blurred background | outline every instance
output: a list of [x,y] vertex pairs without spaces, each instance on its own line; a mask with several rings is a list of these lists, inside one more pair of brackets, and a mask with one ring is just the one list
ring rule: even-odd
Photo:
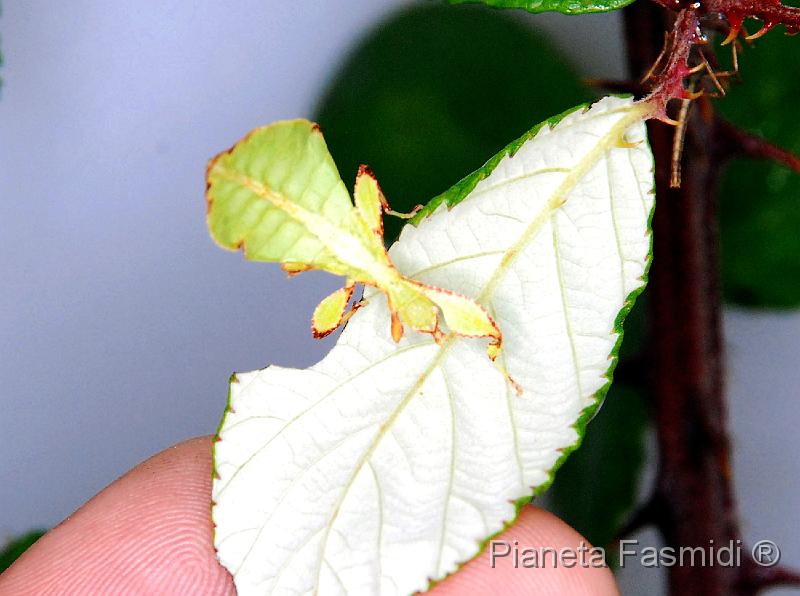
[[[539,121],[598,95],[585,80],[626,78],[620,15],[533,15],[393,0],[251,0],[234,3],[188,2],[4,2],[0,26],[2,93],[0,97],[0,348],[0,544],[34,528],[50,528],[111,481],[147,457],[185,438],[213,433],[224,408],[229,374],[275,364],[304,368],[321,358],[334,340],[314,341],[308,324],[314,305],[341,282],[314,272],[289,281],[278,267],[247,262],[214,246],[205,228],[204,173],[205,161],[255,127],[283,117],[318,118],[345,181],[350,184],[361,161],[372,165],[391,203],[400,210],[433,197]],[[727,367],[736,484],[745,538],[751,543],[766,537],[781,546],[785,563],[800,567],[799,449],[800,394],[800,220],[798,175],[767,164],[738,162],[724,181],[722,199]],[[655,462],[645,389],[635,373],[617,383],[580,450],[558,475],[545,503],[599,545],[608,544],[637,502],[648,495]],[[721,108],[733,121],[800,150],[800,123],[785,107],[797,104],[800,76],[786,76],[786,52],[800,53],[778,34],[765,39],[742,60],[746,85],[735,89]],[[662,572],[628,567],[619,573],[624,593],[661,592]],[[632,315],[623,354],[629,372],[640,362],[644,330],[641,304]],[[654,532],[638,536],[654,544]]]

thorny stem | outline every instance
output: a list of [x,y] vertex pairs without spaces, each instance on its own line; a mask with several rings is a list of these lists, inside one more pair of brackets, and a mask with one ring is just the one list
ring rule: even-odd
[[[709,77],[718,91],[725,94],[717,76],[703,53],[694,51],[697,46],[706,44],[707,40],[702,31],[702,25],[713,19],[717,19],[712,25],[720,26],[718,19],[724,19],[729,34],[723,44],[739,42],[737,38],[742,29],[745,18],[757,18],[763,22],[761,29],[753,35],[745,35],[748,40],[760,37],[779,24],[784,25],[788,34],[800,33],[800,8],[782,5],[779,0],[652,0],[656,3],[676,13],[674,24],[663,49],[654,59],[643,82],[651,81],[650,94],[644,99],[654,107],[654,117],[671,124],[677,124],[667,113],[668,103],[674,99],[690,100],[702,95],[703,91],[691,92],[684,87],[684,79],[694,74],[704,73]],[[699,54],[698,64],[690,65],[690,59]]]
[[794,34],[800,32],[800,8],[781,4],[779,0],[701,0],[697,2],[690,0],[652,0],[670,10],[675,11],[693,7],[702,15],[723,15],[727,20],[732,30],[737,35],[745,18],[750,17],[761,20],[763,24],[762,29],[755,34],[747,37],[751,39],[759,37],[780,23],[786,27],[787,33]]
[[[722,367],[721,306],[715,190],[724,159],[738,153],[774,159],[798,170],[800,158],[724,123],[707,109],[688,114],[682,187],[670,188],[671,166],[674,157],[673,131],[659,122],[650,122],[649,136],[655,157],[657,206],[654,219],[654,260],[649,291],[651,315],[652,395],[659,448],[659,467],[654,496],[629,524],[629,531],[649,522],[657,526],[668,546],[675,548],[723,545],[742,539],[734,496]],[[727,19],[734,38],[747,15],[762,19],[767,29],[780,22],[796,33],[800,25],[800,9],[783,6],[774,0],[706,0],[691,4],[683,0],[654,0],[656,4],[677,12],[663,57],[661,40],[668,16],[654,4],[638,2],[624,9],[630,68],[635,73],[644,73],[654,62],[661,68],[651,76],[649,101],[658,120],[669,121],[666,106],[671,99],[689,99],[683,79],[701,71],[688,64],[696,46],[705,42],[699,27],[708,15],[718,14]],[[741,567],[699,566],[674,566],[669,569],[670,593],[675,595],[746,596],[775,585],[800,585],[800,574],[780,567],[765,569],[749,563]],[[704,55],[704,68],[710,68]]]
[[[690,56],[695,45],[706,42],[701,32],[698,12],[696,8],[690,7],[680,11],[675,19],[674,28],[667,39],[666,52],[666,61],[662,69],[651,76],[653,82],[650,94],[644,100],[652,105],[654,110],[654,117],[667,123],[679,124],[669,117],[667,111],[668,103],[673,99],[690,100],[696,98],[699,93],[690,92],[684,86],[684,79],[693,73],[689,63]],[[661,53],[655,60],[660,60]]]

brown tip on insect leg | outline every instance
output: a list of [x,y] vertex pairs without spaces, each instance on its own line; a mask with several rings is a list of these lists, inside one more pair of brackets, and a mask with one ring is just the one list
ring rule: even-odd
[[399,342],[402,337],[404,333],[403,325],[399,318],[398,314],[393,311],[391,315],[391,331],[392,337],[395,342]]
[[281,263],[281,268],[286,272],[288,277],[292,278],[304,272],[312,269],[313,267],[305,264],[295,263]]
[[524,391],[521,385],[517,382],[509,375],[507,371],[501,369],[507,383],[510,385],[517,397],[522,397]]

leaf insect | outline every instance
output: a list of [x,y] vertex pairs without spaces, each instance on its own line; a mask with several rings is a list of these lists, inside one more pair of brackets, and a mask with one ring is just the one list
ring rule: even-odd
[[[213,239],[225,248],[244,251],[245,257],[254,260],[278,262],[290,276],[315,268],[345,277],[344,287],[323,298],[312,315],[312,331],[315,337],[324,337],[348,320],[360,303],[348,309],[356,284],[371,285],[385,293],[391,318],[390,335],[397,342],[404,336],[404,326],[430,335],[440,344],[448,334],[489,339],[487,354],[493,362],[501,351],[502,333],[488,311],[472,298],[449,290],[428,285],[403,275],[393,265],[384,245],[382,214],[411,217],[392,211],[372,171],[363,165],[358,169],[352,201],[343,185],[318,126],[306,120],[282,121],[254,130],[230,149],[212,158],[207,167],[207,187],[208,223]],[[448,331],[442,330],[442,317]]]

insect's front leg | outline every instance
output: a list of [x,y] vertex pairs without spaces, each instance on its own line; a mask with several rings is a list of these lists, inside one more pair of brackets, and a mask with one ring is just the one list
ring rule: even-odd
[[354,194],[356,209],[370,228],[382,237],[384,232],[381,214],[385,213],[403,219],[409,219],[422,209],[423,205],[417,205],[408,213],[402,213],[392,210],[371,169],[367,166],[361,165],[357,176]]
[[354,290],[355,284],[352,280],[348,280],[344,288],[337,290],[322,300],[315,309],[312,318],[311,326],[314,337],[319,338],[325,337],[350,318],[354,311],[361,305],[354,305],[350,311],[346,312],[347,306],[350,301]]

